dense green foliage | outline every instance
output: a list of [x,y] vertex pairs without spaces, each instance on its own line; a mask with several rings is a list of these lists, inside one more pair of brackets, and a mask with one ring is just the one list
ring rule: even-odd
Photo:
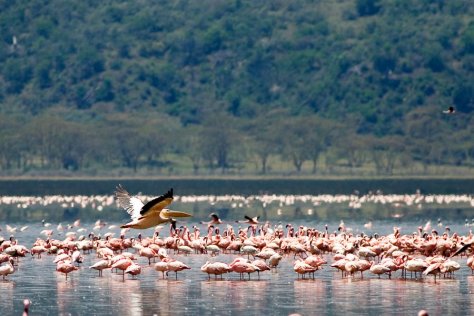
[[[76,1],[11,0],[0,2],[0,168],[4,175],[65,170],[93,174],[99,170],[130,170],[168,174],[205,173],[218,169],[226,173],[273,173],[290,172],[322,174],[385,174],[430,173],[433,166],[458,166],[462,172],[472,168],[474,159],[474,2],[470,0],[412,0],[293,0],[236,0]],[[458,109],[455,115],[444,115],[441,111],[452,104]]]

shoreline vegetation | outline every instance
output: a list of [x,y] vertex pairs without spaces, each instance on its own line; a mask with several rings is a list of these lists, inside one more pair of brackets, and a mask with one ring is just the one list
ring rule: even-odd
[[[0,44],[0,177],[27,178],[154,178],[312,178],[474,177],[474,4],[473,0],[439,1],[414,0],[407,6],[401,0],[277,1],[152,1],[138,4],[131,1],[82,2],[32,1],[3,1],[0,5],[0,28],[3,39]],[[444,113],[451,106],[455,113]]]
[[167,176],[163,175],[151,176],[132,176],[128,175],[124,176],[93,176],[85,175],[57,176],[53,175],[49,176],[32,176],[28,175],[14,176],[0,176],[0,181],[20,181],[25,180],[32,181],[36,180],[41,181],[52,181],[56,180],[61,181],[84,181],[98,181],[121,180],[143,180],[147,181],[158,180],[191,180],[223,180],[236,181],[243,180],[247,181],[256,180],[260,181],[271,180],[296,180],[333,181],[356,180],[362,180],[366,181],[371,180],[432,180],[469,180],[474,179],[474,174],[467,174],[465,175],[414,175],[370,176],[339,175],[335,176],[321,176],[299,175],[214,175],[198,176],[184,175],[180,176],[174,175]]

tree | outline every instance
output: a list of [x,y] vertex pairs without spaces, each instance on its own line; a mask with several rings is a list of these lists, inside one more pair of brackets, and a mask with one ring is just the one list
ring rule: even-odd
[[373,138],[370,142],[372,157],[375,167],[376,172],[378,175],[382,174],[391,175],[393,174],[393,170],[397,161],[401,154],[404,150],[404,142],[402,137],[398,136],[387,136],[382,138]]
[[357,13],[361,16],[368,16],[376,14],[379,12],[380,8],[379,4],[379,0],[356,0],[356,7]]
[[290,159],[297,172],[300,173],[304,162],[309,159],[313,158],[312,152],[313,148],[308,142],[313,132],[313,125],[308,124],[308,120],[303,117],[289,117],[286,121],[281,124],[281,129],[279,135],[282,145],[282,149],[281,151],[283,158]]
[[213,167],[220,168],[223,175],[230,166],[231,168],[230,160],[232,151],[237,148],[237,144],[241,139],[236,130],[237,121],[235,119],[224,113],[219,113],[207,118],[203,125],[202,136],[204,152],[204,157],[212,171]]

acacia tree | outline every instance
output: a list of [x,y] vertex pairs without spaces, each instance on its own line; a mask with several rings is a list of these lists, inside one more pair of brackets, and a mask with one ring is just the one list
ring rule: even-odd
[[265,116],[256,118],[247,126],[248,134],[251,140],[251,151],[256,158],[258,164],[260,164],[260,172],[265,175],[268,171],[268,161],[271,156],[278,153],[280,143],[279,140],[279,118],[275,117],[274,113],[267,113]]
[[358,135],[355,131],[351,130],[345,133],[342,137],[339,137],[336,146],[340,151],[342,156],[347,159],[347,162],[350,168],[354,169],[360,167],[367,162],[369,150],[369,137],[366,135]]
[[338,124],[330,120],[321,118],[317,116],[311,116],[302,119],[302,124],[306,125],[311,129],[307,135],[306,141],[308,148],[308,153],[313,165],[312,168],[312,173],[315,174],[317,170],[317,165],[320,155],[330,146],[332,141],[336,138],[338,134],[339,128]]
[[215,167],[221,169],[222,173],[226,173],[226,171],[230,166],[230,160],[232,151],[237,148],[237,144],[241,139],[237,132],[236,126],[238,121],[234,118],[224,113],[219,113],[211,117],[208,117],[204,123],[201,135],[203,150],[203,157],[207,162],[211,170]]
[[402,137],[398,136],[387,136],[382,138],[372,138],[370,144],[372,157],[375,167],[377,174],[386,174],[390,175],[393,174],[393,170],[397,161],[404,150],[404,142]]
[[198,175],[201,167],[204,154],[203,151],[203,146],[204,142],[202,139],[203,132],[202,130],[202,126],[198,125],[189,125],[185,128],[181,128],[178,139],[178,146],[177,151],[184,156],[188,157],[190,159],[194,175]]
[[23,132],[21,128],[22,127],[21,123],[11,116],[0,115],[0,169],[8,170],[15,167],[20,169],[25,159],[26,147],[24,141]]
[[308,141],[311,136],[312,130],[312,126],[308,124],[307,120],[303,117],[290,117],[282,123],[279,135],[282,145],[281,153],[283,158],[291,160],[297,172],[301,172],[303,163],[307,160],[312,158],[312,154],[308,145]]
[[427,173],[429,164],[439,164],[441,161],[441,155],[439,143],[442,138],[445,131],[447,130],[442,121],[438,120],[436,116],[439,111],[439,109],[432,107],[420,107],[409,112],[405,118],[405,133],[410,153],[414,160],[418,160],[423,164],[424,172]]

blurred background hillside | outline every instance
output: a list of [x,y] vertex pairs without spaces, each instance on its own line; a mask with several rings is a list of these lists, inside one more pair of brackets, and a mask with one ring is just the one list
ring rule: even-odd
[[[379,176],[474,176],[474,2],[470,0],[293,0],[234,0],[78,1],[8,0],[0,3],[0,176],[138,176],[302,176],[311,177],[354,176],[358,177]],[[441,113],[450,106],[457,108],[454,116]]]

